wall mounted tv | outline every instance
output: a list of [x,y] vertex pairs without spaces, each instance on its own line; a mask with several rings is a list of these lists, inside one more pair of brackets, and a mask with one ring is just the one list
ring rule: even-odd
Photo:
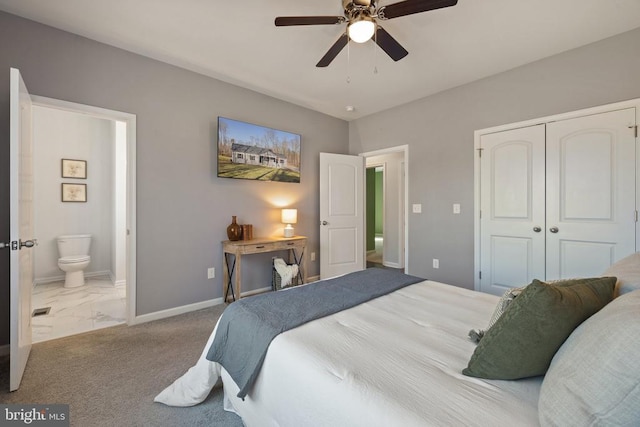
[[300,179],[300,161],[301,139],[300,135],[218,116],[218,162],[217,177],[299,183]]

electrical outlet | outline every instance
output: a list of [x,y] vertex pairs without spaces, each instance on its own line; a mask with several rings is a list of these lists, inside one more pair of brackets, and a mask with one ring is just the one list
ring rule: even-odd
[[208,268],[207,273],[207,278],[210,279],[216,278],[215,277],[215,268]]
[[422,205],[420,204],[413,204],[412,207],[412,212],[415,213],[421,213],[422,211]]
[[461,212],[461,205],[459,203],[455,203],[454,205],[453,203],[453,214],[460,214]]
[[310,259],[311,257],[311,261],[315,261],[316,259],[316,254],[315,252],[311,252]]
[[438,269],[439,267],[439,259],[433,259],[433,267],[434,269]]

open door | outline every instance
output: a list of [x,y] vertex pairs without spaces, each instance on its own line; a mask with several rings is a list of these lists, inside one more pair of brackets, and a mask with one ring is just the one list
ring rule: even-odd
[[363,157],[338,154],[320,153],[320,278],[323,279],[365,269],[364,237],[364,184],[365,174]]
[[32,239],[33,225],[33,181],[32,158],[32,125],[31,121],[32,105],[30,96],[18,70],[11,68],[10,73],[10,237],[11,241],[8,245],[11,251],[10,260],[10,392],[18,389],[24,372],[31,348],[31,296],[33,280],[33,264],[31,247],[36,243]]

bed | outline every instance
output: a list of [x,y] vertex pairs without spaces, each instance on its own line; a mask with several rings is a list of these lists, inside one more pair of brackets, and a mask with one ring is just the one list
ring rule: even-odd
[[[277,335],[269,346],[255,381],[244,398],[238,397],[239,387],[222,365],[206,359],[218,327],[213,331],[197,364],[156,397],[157,402],[175,406],[191,406],[203,401],[217,382],[223,382],[225,410],[236,412],[247,426],[419,426],[434,425],[496,426],[579,425],[580,416],[591,416],[592,408],[584,408],[592,399],[609,421],[617,421],[610,414],[623,412],[623,419],[637,426],[640,419],[639,367],[637,360],[640,323],[640,292],[636,291],[609,304],[577,328],[575,332],[596,329],[609,331],[597,340],[614,339],[625,347],[617,352],[634,356],[621,365],[619,355],[607,354],[607,379],[623,368],[625,375],[618,375],[623,386],[610,380],[615,396],[605,403],[593,385],[584,386],[577,380],[568,385],[563,381],[547,387],[544,416],[540,415],[539,407],[549,374],[514,380],[493,380],[462,375],[477,347],[468,337],[469,330],[486,326],[502,298],[428,280],[424,280],[331,315],[312,321]],[[584,338],[570,344],[560,360],[551,362],[548,372],[557,371],[556,379],[569,375],[566,369],[574,369],[570,359],[584,352]],[[625,325],[623,338],[610,333],[612,326],[611,315]],[[603,365],[602,360],[593,360],[581,370]],[[622,311],[630,314],[621,320],[614,315]],[[293,289],[279,292],[284,299]],[[577,395],[586,392],[595,396]]]

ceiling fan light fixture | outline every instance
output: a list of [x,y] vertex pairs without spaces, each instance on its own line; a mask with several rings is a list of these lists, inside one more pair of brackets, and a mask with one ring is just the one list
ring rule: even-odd
[[360,16],[355,20],[350,23],[347,30],[350,39],[357,43],[362,43],[366,42],[372,38],[374,34],[375,30],[375,24],[372,18],[367,16]]

